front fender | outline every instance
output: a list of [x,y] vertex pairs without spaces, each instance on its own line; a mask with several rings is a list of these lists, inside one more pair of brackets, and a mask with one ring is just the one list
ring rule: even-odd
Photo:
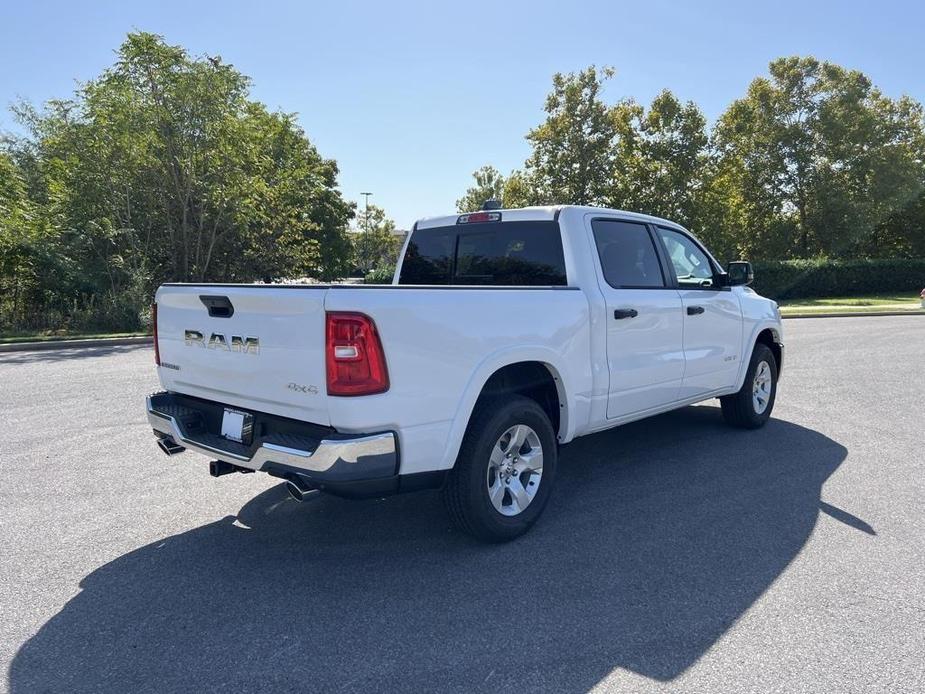
[[743,385],[747,371],[758,335],[765,330],[770,330],[772,334],[774,341],[783,346],[783,334],[781,322],[777,319],[764,318],[753,323],[743,342],[743,358],[740,362],[738,374],[735,389],[736,393]]

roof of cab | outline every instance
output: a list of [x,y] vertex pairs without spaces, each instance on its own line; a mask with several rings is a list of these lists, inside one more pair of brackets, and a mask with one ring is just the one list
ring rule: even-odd
[[[636,212],[591,206],[564,205],[554,206],[533,206],[529,207],[492,210],[492,212],[500,212],[502,216],[502,221],[528,221],[555,220],[564,211],[575,211],[579,213],[591,214],[618,215],[625,218],[652,223],[659,223],[679,227],[679,224],[670,220]],[[423,218],[417,221],[413,228],[418,229],[432,228],[455,225],[461,213],[450,215],[445,215]]]

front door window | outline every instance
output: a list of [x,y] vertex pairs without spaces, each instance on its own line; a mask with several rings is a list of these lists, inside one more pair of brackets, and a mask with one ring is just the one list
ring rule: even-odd
[[683,234],[672,230],[659,227],[658,233],[664,244],[676,275],[679,288],[711,287],[714,283],[714,270],[708,257],[692,240]]

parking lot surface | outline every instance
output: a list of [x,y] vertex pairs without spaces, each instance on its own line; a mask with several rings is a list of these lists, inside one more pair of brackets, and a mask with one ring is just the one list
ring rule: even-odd
[[787,360],[774,416],[764,429],[750,433],[725,427],[715,401],[578,440],[562,449],[557,489],[542,519],[529,535],[503,546],[483,546],[451,529],[436,492],[359,502],[323,497],[302,505],[289,499],[279,482],[262,474],[209,478],[205,459],[189,454],[167,458],[156,447],[143,415],[143,395],[157,388],[151,349],[133,346],[0,355],[0,686],[13,692],[270,691],[639,691],[922,692],[925,681],[925,318],[914,316],[786,321]]

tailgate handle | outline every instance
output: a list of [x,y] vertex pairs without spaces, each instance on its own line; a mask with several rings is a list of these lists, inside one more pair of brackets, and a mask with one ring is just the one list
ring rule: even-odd
[[210,317],[230,318],[234,312],[234,308],[227,296],[219,296],[201,295],[199,298],[206,307]]

